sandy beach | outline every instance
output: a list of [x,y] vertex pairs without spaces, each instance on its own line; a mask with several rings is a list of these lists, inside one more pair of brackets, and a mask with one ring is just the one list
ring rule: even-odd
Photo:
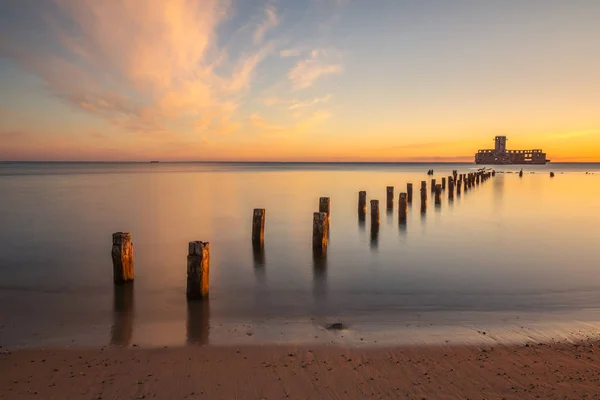
[[236,347],[196,346],[146,349],[137,347],[124,348],[110,347],[98,349],[48,349],[4,351],[0,357],[0,399],[149,399],[195,399],[363,399],[367,398],[448,399],[567,399],[600,398],[600,358],[597,351],[598,342],[587,341],[578,343],[527,344],[516,346],[422,346],[383,348],[364,348],[272,346]]

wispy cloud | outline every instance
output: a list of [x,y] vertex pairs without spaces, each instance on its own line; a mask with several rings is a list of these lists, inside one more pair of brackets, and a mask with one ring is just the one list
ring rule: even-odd
[[148,2],[144,0],[114,1],[79,0],[55,0],[56,12],[46,16],[49,45],[28,40],[28,36],[5,38],[0,42],[0,55],[11,58],[23,68],[42,79],[50,93],[75,109],[84,111],[106,120],[116,127],[137,132],[168,132],[176,128],[198,129],[202,131],[229,132],[238,125],[232,121],[241,95],[250,87],[258,65],[274,50],[270,44],[262,45],[265,33],[279,22],[273,7],[265,7],[265,21],[256,28],[254,37],[256,45],[232,60],[216,39],[218,27],[229,16],[230,2],[219,0],[205,0],[198,2],[179,0]]
[[321,97],[315,98],[311,100],[307,101],[294,101],[293,104],[288,107],[289,110],[293,110],[301,108],[309,107],[320,103],[325,103],[329,102],[333,95],[329,94],[328,95]]
[[297,57],[301,55],[302,53],[302,49],[298,48],[290,48],[288,49],[284,49],[279,52],[280,57],[284,58],[291,57]]
[[254,43],[258,44],[262,43],[267,32],[269,30],[276,27],[279,23],[279,19],[276,13],[275,7],[271,5],[265,5],[265,18],[264,22],[259,25],[255,31],[253,38]]
[[289,71],[288,76],[289,79],[292,83],[292,87],[296,90],[308,88],[314,84],[321,77],[342,72],[342,66],[338,63],[329,63],[323,60],[329,55],[325,50],[313,50],[309,59],[299,60],[293,68]]

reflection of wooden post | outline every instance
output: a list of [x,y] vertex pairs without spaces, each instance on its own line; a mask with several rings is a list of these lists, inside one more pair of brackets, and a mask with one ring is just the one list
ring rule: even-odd
[[209,289],[210,250],[209,242],[194,241],[189,243],[187,261],[187,291],[186,291],[188,300],[204,299],[208,297]]
[[255,247],[262,247],[264,243],[265,216],[265,209],[254,209],[253,213],[252,232],[252,242]]
[[377,200],[372,200],[370,201],[371,211],[371,224],[377,224],[377,226],[380,222],[379,201]]
[[366,191],[359,191],[358,205],[359,215],[361,212],[364,213],[366,212],[366,199],[367,195]]
[[442,177],[442,190],[445,190],[446,188],[446,177]]
[[131,241],[131,233],[118,232],[112,234],[112,241],[113,243],[111,253],[113,264],[113,279],[115,284],[121,284],[133,281],[134,279],[134,260],[133,245]]
[[399,198],[399,216],[400,220],[406,220],[407,212],[407,193],[400,193]]
[[187,343],[191,345],[207,345],[209,340],[210,316],[210,303],[208,299],[201,302],[188,302],[187,309],[187,319],[186,323]]
[[386,203],[387,209],[393,209],[394,195],[394,187],[392,186],[387,186],[386,189]]
[[432,193],[435,192],[436,183],[436,179],[431,179],[431,189]]
[[407,201],[408,203],[412,203],[413,195],[413,184],[411,183],[407,183]]
[[442,186],[441,184],[437,184],[435,187],[435,204],[437,205],[441,205],[441,200]]
[[321,212],[326,213],[328,218],[330,217],[330,198],[328,197],[321,197],[319,201],[319,212]]
[[115,285],[114,288],[113,311],[113,324],[111,328],[111,345],[126,346],[130,344],[133,334],[133,325],[134,291],[134,287],[133,283],[128,285]]
[[319,251],[326,252],[328,241],[329,219],[327,213],[323,212],[315,212],[313,215],[313,250]]

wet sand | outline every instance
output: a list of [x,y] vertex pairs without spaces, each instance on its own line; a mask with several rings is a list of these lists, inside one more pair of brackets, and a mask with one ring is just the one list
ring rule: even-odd
[[419,346],[384,348],[301,347],[288,345],[276,346],[244,346],[240,347],[194,346],[155,349],[110,347],[99,349],[55,349],[4,351],[0,356],[0,398],[7,399],[168,399],[287,399],[363,399],[367,398],[446,399],[600,399],[600,358],[597,350],[599,342],[583,341],[578,343],[560,343],[484,346]]

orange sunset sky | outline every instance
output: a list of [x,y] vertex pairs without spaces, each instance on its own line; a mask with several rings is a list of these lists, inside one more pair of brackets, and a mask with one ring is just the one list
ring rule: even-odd
[[478,148],[492,148],[494,135],[507,135],[510,149],[542,148],[553,161],[600,162],[600,0],[372,0],[284,0],[262,1],[179,0],[161,1],[131,0],[4,0],[0,6],[0,160],[100,160],[413,161],[471,161]]

